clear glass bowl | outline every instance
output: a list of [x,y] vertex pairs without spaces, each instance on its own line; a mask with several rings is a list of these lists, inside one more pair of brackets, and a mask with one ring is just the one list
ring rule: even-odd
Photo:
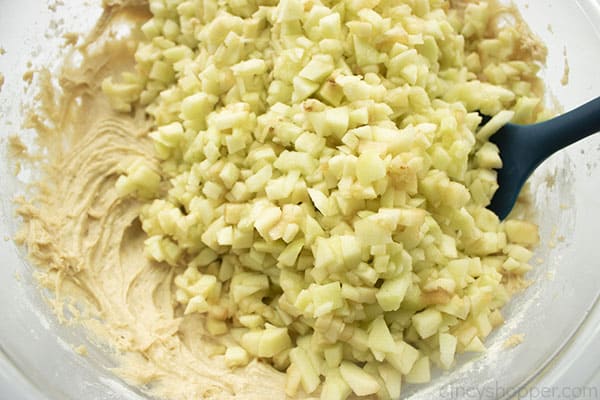
[[[599,185],[600,136],[595,135],[554,156],[540,167],[531,179],[543,241],[535,256],[541,261],[529,275],[534,284],[514,298],[504,311],[507,322],[492,334],[486,343],[490,351],[477,358],[463,356],[456,369],[435,378],[430,385],[404,388],[404,396],[416,399],[508,398],[535,383],[555,386],[592,384],[600,386],[599,361],[593,355],[600,346],[600,312],[595,305],[599,294],[600,266],[596,242],[600,235],[600,194]],[[61,325],[51,313],[32,277],[33,268],[26,262],[23,252],[11,240],[19,223],[14,217],[12,197],[22,190],[22,183],[13,174],[14,166],[7,156],[7,136],[18,131],[20,104],[24,92],[21,78],[29,59],[48,60],[55,58],[58,41],[55,32],[45,36],[46,31],[58,14],[67,30],[86,31],[97,17],[100,9],[84,7],[82,1],[58,7],[56,12],[44,2],[34,0],[18,1],[0,0],[0,45],[8,51],[0,59],[0,70],[7,79],[0,93],[0,133],[2,137],[0,163],[0,237],[1,281],[0,300],[0,398],[21,399],[145,399],[144,395],[122,382],[110,372],[111,359],[102,349],[91,344],[82,328]],[[517,4],[529,24],[549,47],[549,57],[544,74],[548,87],[550,101],[568,110],[600,94],[600,3],[596,0],[518,0]],[[505,350],[503,343],[510,335],[525,334],[525,341],[517,347]],[[570,68],[569,84],[562,86],[565,50]],[[90,352],[84,357],[77,354],[73,348],[84,344]],[[18,176],[27,181],[27,170]],[[23,131],[22,136],[31,137],[31,132]]]

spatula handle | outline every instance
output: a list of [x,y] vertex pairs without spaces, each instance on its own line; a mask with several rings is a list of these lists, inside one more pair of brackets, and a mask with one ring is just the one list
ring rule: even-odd
[[513,207],[519,192],[526,180],[537,167],[541,163],[551,155],[573,143],[600,131],[600,97],[589,102],[565,114],[547,121],[531,125],[508,124],[489,140],[498,145],[503,163],[503,167],[499,169],[497,177],[500,188],[495,193],[488,208],[496,213],[503,220]]
[[600,97],[599,97],[573,110],[553,119],[531,126],[532,133],[535,138],[536,144],[542,147],[537,150],[542,153],[541,158],[544,159],[559,150],[588,136],[600,131]]

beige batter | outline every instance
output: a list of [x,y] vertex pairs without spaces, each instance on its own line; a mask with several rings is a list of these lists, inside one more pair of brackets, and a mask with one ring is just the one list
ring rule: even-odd
[[[172,399],[283,399],[285,375],[256,360],[245,367],[232,371],[223,363],[222,346],[212,342],[197,314],[183,317],[172,297],[174,271],[170,267],[151,264],[143,253],[144,234],[137,220],[140,205],[136,200],[119,198],[114,186],[123,160],[132,156],[142,156],[154,163],[151,142],[147,136],[149,125],[142,113],[130,116],[112,113],[104,96],[100,94],[100,83],[104,77],[131,66],[135,42],[132,38],[116,40],[116,27],[132,21],[142,21],[145,16],[143,9],[134,8],[140,1],[110,1],[97,28],[81,47],[74,49],[65,63],[60,79],[64,94],[56,104],[53,100],[58,92],[50,86],[48,73],[40,72],[38,77],[45,86],[37,99],[39,108],[29,117],[29,125],[38,129],[40,144],[48,150],[49,161],[43,182],[36,187],[39,193],[30,203],[20,199],[18,212],[25,222],[17,240],[27,246],[32,261],[43,268],[40,281],[55,292],[54,306],[61,317],[64,302],[74,300],[83,313],[77,318],[114,349],[119,362],[117,373],[131,383],[140,386],[151,395]],[[84,56],[81,65],[76,62],[79,52]]]

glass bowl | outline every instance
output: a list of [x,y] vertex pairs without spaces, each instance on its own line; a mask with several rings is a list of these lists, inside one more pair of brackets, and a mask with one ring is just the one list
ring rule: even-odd
[[[600,259],[596,253],[596,239],[600,237],[600,167],[600,136],[596,135],[574,145],[545,162],[531,179],[542,242],[536,253],[536,267],[528,276],[534,284],[515,297],[503,311],[507,321],[486,340],[488,352],[476,358],[470,355],[460,357],[457,367],[450,372],[436,375],[429,385],[403,387],[403,397],[414,399],[482,399],[543,396],[561,398],[573,397],[578,393],[597,399],[600,395],[600,359],[594,356],[600,348],[600,307],[595,307],[599,295]],[[18,133],[27,141],[34,133],[20,130],[20,105],[24,98],[23,75],[31,58],[43,64],[58,59],[60,30],[85,32],[92,26],[100,11],[98,5],[88,5],[84,1],[70,2],[29,0],[20,2],[0,0],[0,44],[7,52],[0,57],[0,70],[6,80],[0,92],[0,237],[1,281],[0,300],[0,399],[146,399],[142,392],[128,386],[109,371],[114,364],[107,352],[90,341],[82,327],[60,325],[50,310],[32,275],[35,269],[27,263],[24,253],[12,240],[19,223],[14,216],[13,196],[23,191],[23,182],[31,178],[31,171],[24,170],[15,178],[14,163],[8,155],[8,135]],[[530,27],[548,45],[549,57],[543,73],[548,89],[548,102],[568,110],[600,94],[600,2],[596,0],[517,0],[517,4]],[[525,339],[521,345],[507,349],[503,343],[513,334],[523,334]],[[568,84],[562,85],[566,54],[570,70]],[[88,354],[82,357],[74,349],[81,345],[88,347]]]

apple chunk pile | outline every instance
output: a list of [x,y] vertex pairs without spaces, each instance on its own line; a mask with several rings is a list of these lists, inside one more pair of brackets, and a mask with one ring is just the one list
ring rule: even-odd
[[[485,208],[497,187],[495,169],[503,166],[496,146],[487,140],[506,121],[531,122],[543,117],[539,99],[538,60],[522,28],[496,22],[503,15],[492,1],[471,1],[457,9],[445,0],[150,0],[151,18],[141,28],[145,38],[136,50],[136,70],[102,83],[115,109],[125,112],[142,105],[157,125],[151,134],[160,168],[143,159],[132,160],[116,183],[120,195],[135,195],[147,202],[140,214],[148,257],[176,268],[176,300],[184,314],[202,314],[208,334],[225,345],[214,354],[215,361],[236,369],[256,357],[287,373],[287,395],[320,394],[322,399],[343,399],[351,395],[399,398],[402,382],[421,383],[429,381],[431,363],[449,370],[457,352],[484,351],[483,339],[504,320],[499,310],[510,298],[505,281],[525,273],[539,234],[534,223],[513,219],[502,222]],[[478,111],[495,116],[483,129]]]

